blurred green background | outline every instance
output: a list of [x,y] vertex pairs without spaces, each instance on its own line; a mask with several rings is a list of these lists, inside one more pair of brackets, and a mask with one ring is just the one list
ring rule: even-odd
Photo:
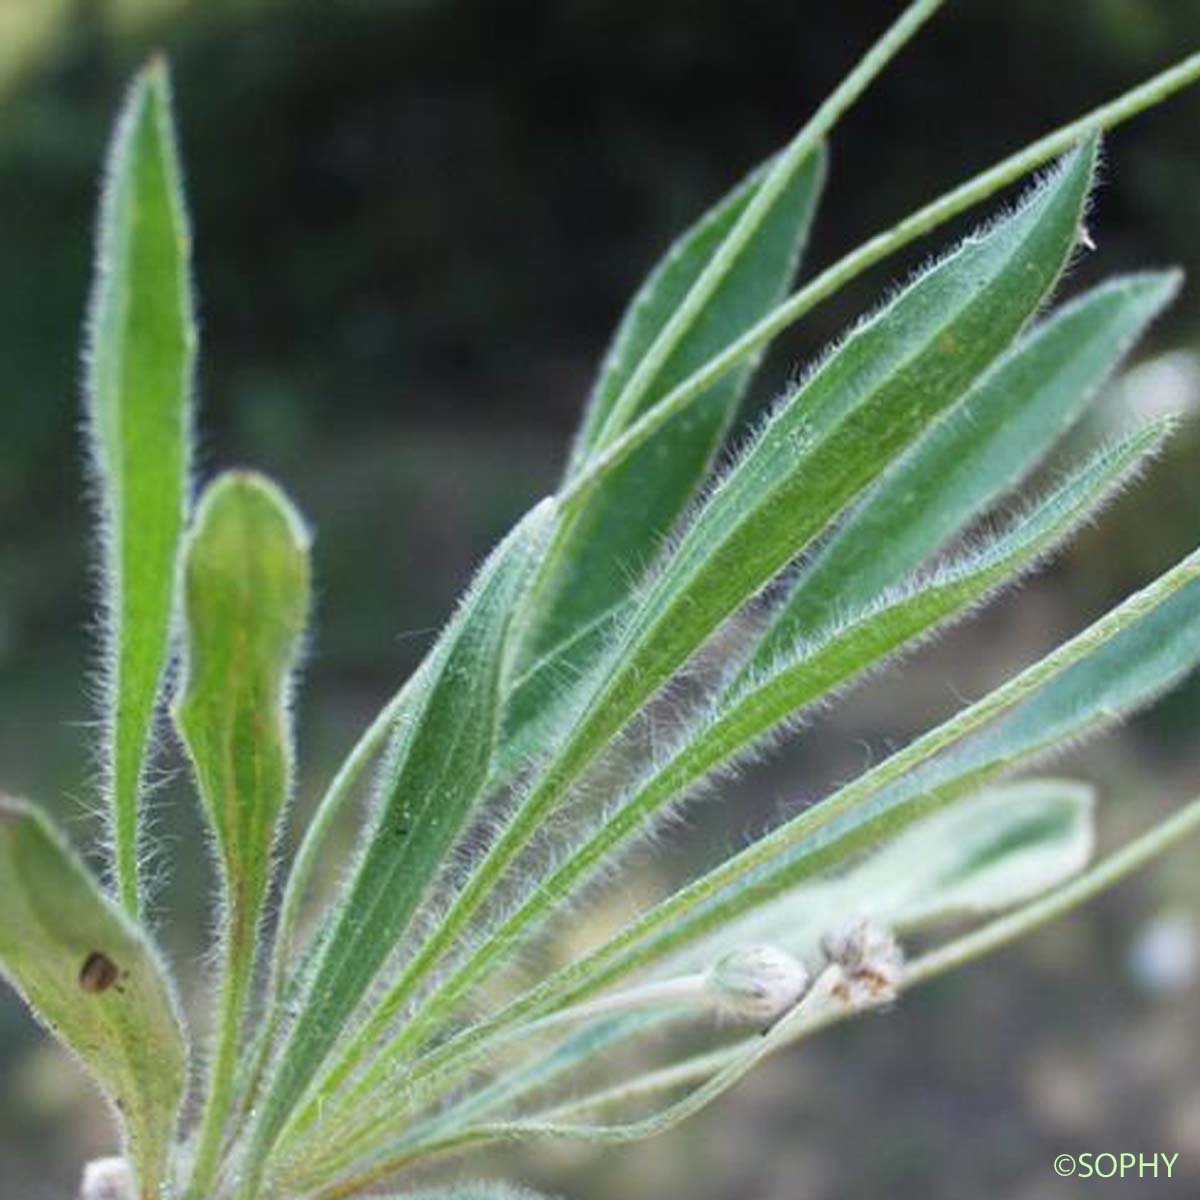
[[[0,0],[0,784],[52,806],[82,842],[94,832],[88,625],[94,595],[77,427],[80,338],[99,161],[125,78],[154,47],[172,57],[194,223],[203,326],[201,471],[250,462],[280,477],[315,524],[320,616],[301,699],[302,815],[353,736],[416,660],[479,556],[554,478],[593,369],[624,300],[671,235],[787,136],[898,9],[897,2],[575,0],[569,3],[400,0]],[[1180,1153],[1176,1179],[1110,1184],[1112,1195],[1195,1197],[1200,1176],[1200,854],[1194,847],[1089,911],[999,959],[907,998],[894,1014],[860,1023],[781,1059],[700,1120],[656,1143],[598,1154],[557,1148],[460,1169],[515,1175],[578,1200],[817,1200],[888,1195],[953,1200],[1084,1196],[1090,1184],[1055,1179],[1053,1155],[1084,1150]],[[1200,46],[1200,6],[1169,0],[959,0],[840,129],[809,265],[822,264],[975,168]],[[863,693],[685,827],[692,852],[706,859],[871,760],[1052,644],[1200,541],[1200,425],[1193,415],[1156,471],[1040,579]],[[1113,135],[1092,232],[1100,248],[1077,264],[1067,291],[1128,267],[1179,262],[1200,278],[1200,92],[1181,98]],[[112,1147],[105,1114],[73,1068],[6,994],[0,1001],[0,1197],[72,1197],[80,1161]],[[1200,782],[1199,687],[1065,764],[1103,788],[1106,841],[1145,825]],[[204,983],[206,858],[186,788],[168,760],[161,795],[161,929],[191,997]],[[1094,441],[1138,412],[1195,409],[1200,400],[1200,288],[1191,288],[1075,443]],[[937,243],[871,274],[782,340],[761,375],[747,415],[777,392],[805,360]]]

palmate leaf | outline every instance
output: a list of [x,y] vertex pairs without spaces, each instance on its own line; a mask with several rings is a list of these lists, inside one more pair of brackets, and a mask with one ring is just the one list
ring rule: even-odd
[[1105,284],[1055,314],[998,364],[957,407],[880,480],[801,575],[754,657],[760,667],[797,636],[809,636],[843,612],[862,608],[923,564],[982,512],[1021,481],[1084,410],[1098,386],[1180,287],[1177,272],[1127,278]]
[[173,990],[148,939],[104,892],[43,815],[26,805],[5,799],[0,800],[0,891],[4,913],[0,925],[0,971],[25,999],[34,1013],[80,1060],[101,1086],[124,1132],[126,1154],[135,1168],[142,1197],[158,1197],[184,1090],[187,1054]]
[[401,993],[458,938],[477,908],[568,789],[612,739],[727,618],[756,593],[986,369],[1020,331],[1057,280],[1073,246],[1092,177],[1095,145],[1077,151],[1018,211],[931,269],[874,319],[853,334],[778,411],[720,485],[639,602],[635,615],[611,647],[611,666],[598,681],[594,695],[500,837],[490,849],[398,988]]
[[[655,964],[803,882],[876,845],[928,811],[978,789],[991,776],[1063,747],[1055,738],[1083,736],[1145,704],[1188,671],[1200,654],[1196,621],[1188,629],[1188,609],[1200,603],[1200,555],[1186,559],[1064,645],[819,804],[800,814],[647,912],[602,945],[538,983],[493,1016],[482,1021],[431,1057],[428,1069],[436,1072],[442,1062],[469,1055],[513,1025],[571,1006],[634,971]],[[1017,729],[1025,738],[999,736],[999,745],[972,741],[979,730],[995,739],[1006,714],[1022,713]],[[1143,645],[1158,642],[1152,663],[1139,661]],[[973,748],[969,759],[951,760],[959,746]]]
[[[1004,351],[1053,287],[1075,243],[1093,172],[1095,145],[1079,150],[1012,215],[931,269],[878,316],[859,330],[779,410],[713,495],[651,586],[611,650],[614,665],[571,733],[438,925],[383,1000],[367,1028],[337,1064],[321,1093],[331,1095],[403,1007],[420,979],[463,932],[478,907],[569,786],[615,734],[728,616],[760,589],[796,553]],[[365,1092],[390,1077],[386,1064],[411,1051],[428,1032],[432,1015],[409,1025],[355,1090]],[[312,1102],[296,1128],[307,1129],[316,1118],[318,1100]]]
[[173,714],[187,749],[221,862],[225,906],[222,934],[224,962],[217,1041],[209,1073],[206,1107],[195,1162],[192,1195],[206,1197],[218,1164],[224,1123],[231,1106],[264,902],[269,888],[280,819],[292,789],[294,754],[290,715],[291,680],[307,624],[311,590],[309,535],[289,502],[269,480],[245,471],[221,475],[203,494],[185,548],[186,675]]
[[89,445],[98,487],[104,538],[106,715],[105,768],[108,780],[115,878],[123,905],[135,914],[140,904],[138,868],[142,781],[168,654],[169,631],[175,607],[176,557],[185,525],[191,452],[191,391],[196,342],[189,277],[190,242],[170,113],[170,89],[165,65],[157,61],[135,78],[110,150],[99,228],[96,274],[90,310],[86,386]]
[[484,796],[498,727],[511,617],[556,516],[553,501],[545,501],[530,514],[489,558],[425,667],[421,692],[400,728],[380,776],[377,810],[346,893],[337,903],[330,935],[325,941],[260,1113],[255,1139],[260,1152],[269,1147],[289,1113],[411,921],[435,877],[448,850]]
[[[1108,282],[1066,307],[1028,336],[872,488],[797,581],[740,678],[764,669],[789,643],[866,606],[926,561],[1001,495],[1011,490],[1084,410],[1096,388],[1178,289],[1179,276],[1171,271]],[[516,683],[509,699],[499,772],[505,778],[532,759],[536,750],[586,701],[587,669],[595,664],[633,612],[631,599],[582,631],[573,642],[544,655]]]
[[[676,752],[666,754],[620,804],[612,807],[596,831],[576,847],[549,876],[531,882],[530,895],[425,1004],[428,1011],[453,1010],[489,971],[504,963],[516,945],[533,934],[598,871],[611,866],[618,852],[696,785],[802,712],[870,671],[897,650],[965,612],[992,591],[1028,569],[1085,522],[1161,443],[1164,428],[1152,425],[1097,456],[981,552],[948,567],[925,584],[851,620],[824,640],[797,644],[765,673],[719,699],[704,720],[681,736]],[[399,1056],[395,1046],[384,1050],[380,1062],[363,1083],[364,1089],[387,1078],[387,1063]]]

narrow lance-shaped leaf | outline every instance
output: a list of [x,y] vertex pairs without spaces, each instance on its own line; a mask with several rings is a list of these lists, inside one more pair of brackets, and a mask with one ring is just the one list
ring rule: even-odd
[[862,607],[916,569],[1033,469],[1064,431],[1076,422],[1098,387],[1146,327],[1178,291],[1180,276],[1174,272],[1123,279],[1103,285],[1054,315],[1004,359],[867,494],[810,566],[806,567],[753,659],[761,666],[797,636],[810,636],[841,613]]
[[242,471],[221,476],[203,495],[185,548],[186,675],[174,713],[194,769],[206,815],[215,836],[225,889],[224,960],[219,1025],[195,1170],[194,1196],[207,1196],[231,1102],[249,988],[253,976],[260,923],[271,876],[273,855],[281,816],[291,793],[294,757],[290,715],[291,679],[308,619],[311,589],[308,532],[288,501],[268,479]]
[[284,1048],[254,1135],[257,1155],[265,1152],[357,1005],[410,924],[450,848],[483,797],[498,727],[503,673],[507,671],[507,634],[513,612],[554,520],[555,505],[547,499],[529,515],[489,558],[424,670],[424,689],[398,734],[379,780],[377,811],[353,877],[338,906],[295,1025]]
[[[910,769],[876,793],[843,810],[836,795],[825,802],[833,816],[822,823],[821,804],[782,827],[690,887],[699,902],[631,955],[626,963],[657,961],[675,947],[685,945],[789,889],[900,831],[916,819],[974,791],[996,777],[1064,750],[1151,702],[1195,668],[1200,659],[1200,583],[1193,578],[1146,612],[1138,614],[1114,635],[1097,642],[1092,652],[1041,686],[1029,689],[1024,699],[986,727]],[[1193,568],[1189,559],[1178,574],[1185,579]],[[729,883],[712,891],[709,884],[721,878]],[[792,832],[807,832],[792,842]],[[853,795],[856,784],[844,790]]]
[[110,150],[100,221],[96,273],[90,313],[86,383],[87,422],[104,532],[106,719],[105,768],[108,780],[115,876],[122,902],[131,913],[139,908],[138,852],[141,827],[140,793],[168,653],[169,633],[175,605],[176,557],[185,522],[190,458],[192,376],[196,344],[189,276],[190,243],[171,119],[169,81],[164,63],[155,62],[135,79]]
[[711,498],[646,593],[613,652],[612,665],[568,737],[479,866],[413,967],[423,971],[461,935],[473,914],[567,790],[638,711],[742,604],[755,594],[980,375],[1020,331],[1057,280],[1074,244],[1092,176],[1096,150],[1094,142],[1076,152],[1012,215],[929,271],[872,321],[857,331],[779,410]]
[[[521,662],[529,665],[595,622],[624,599],[653,559],[707,474],[756,364],[749,359],[697,401],[685,418],[672,423],[599,486],[558,534],[534,592],[532,610],[522,622]],[[824,178],[824,153],[817,151],[795,165],[792,176],[741,253],[629,416],[634,419],[697,367],[735,339],[781,299],[794,276]],[[765,167],[725,199],[674,245],[637,294],[617,332],[586,413],[572,460],[577,464],[586,459],[618,398],[643,358],[756,195],[767,173]]]
[[[1020,904],[1066,881],[1086,866],[1094,848],[1094,790],[1087,785],[1066,780],[1030,780],[988,789],[920,822],[882,849],[830,881],[796,888],[656,968],[658,975],[705,969],[734,948],[763,944],[779,947],[817,969],[823,935],[864,917],[902,932],[948,919],[981,916]],[[637,1037],[655,1033],[663,1023],[680,1015],[669,1003],[663,1011],[600,1017],[584,1025],[563,1042],[515,1066],[506,1065],[492,1084],[474,1091],[431,1120],[435,1128],[458,1127],[545,1088],[569,1072],[586,1071],[589,1060]]]
[[[1150,700],[1186,672],[1200,655],[1200,555],[1197,551],[1053,652],[821,802],[809,808],[659,904],[596,949],[540,982],[497,1014],[433,1055],[439,1061],[469,1053],[499,1030],[575,1003],[639,968],[650,965],[801,882],[878,843],[930,809],[977,789],[992,775],[1021,764],[1021,750],[1040,756],[1062,747],[1062,739],[1093,730]],[[1011,741],[998,753],[961,763],[961,771],[944,766],[951,750],[976,743],[977,730],[1011,729],[1002,718],[1020,712],[1028,740],[1023,748]],[[1063,709],[1052,722],[1044,709],[1029,719],[1031,698]],[[938,782],[931,773],[936,770],[948,774]],[[1074,714],[1074,728],[1063,717]]]
[[698,783],[768,737],[800,713],[869,672],[896,651],[978,604],[987,594],[1027,570],[1091,517],[1131,474],[1160,446],[1166,426],[1152,424],[1098,455],[984,550],[948,567],[922,585],[854,618],[822,640],[798,643],[763,672],[715,702],[709,715],[681,739],[679,744],[548,877],[539,880],[529,896],[453,975],[436,990],[396,1042],[382,1050],[376,1063],[355,1088],[356,1098],[386,1084],[391,1071],[423,1033],[422,1015],[452,1010],[485,975],[510,959],[516,945],[536,932],[584,883]]
[[575,773],[690,657],[722,622],[758,591],[939,414],[1007,347],[1054,285],[1073,246],[1091,181],[1095,145],[1078,152],[1016,213],[929,271],[872,321],[855,333],[777,413],[711,498],[655,580],[622,638],[617,663],[562,754],[558,770]]
[[126,1154],[136,1169],[141,1200],[158,1200],[162,1193],[167,1161],[186,1078],[186,1050],[172,988],[147,938],[106,895],[42,814],[18,801],[0,800],[0,894],[3,898],[3,918],[0,922],[0,971],[24,997],[36,1017],[72,1050],[101,1086],[123,1128]]

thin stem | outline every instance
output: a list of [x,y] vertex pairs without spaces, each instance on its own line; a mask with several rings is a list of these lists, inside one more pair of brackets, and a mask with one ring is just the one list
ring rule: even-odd
[[190,1185],[186,1194],[189,1200],[208,1200],[221,1164],[221,1153],[225,1138],[227,1123],[235,1101],[241,1037],[255,956],[255,922],[244,909],[234,915],[226,940],[215,1048]]
[[775,163],[752,199],[659,334],[616,399],[600,431],[596,444],[602,447],[624,429],[676,348],[698,319],[799,168],[896,55],[943,4],[946,0],[915,0],[873,46],[817,110]]
[[1200,79],[1200,54],[1196,52],[1142,84],[1037,140],[910,215],[890,230],[872,238],[829,267],[684,380],[589,460],[586,466],[559,494],[564,509],[576,508],[594,487],[667,423],[671,421],[731,371],[771,342],[775,337],[866,270],[1059,155],[1091,135],[1123,123]]

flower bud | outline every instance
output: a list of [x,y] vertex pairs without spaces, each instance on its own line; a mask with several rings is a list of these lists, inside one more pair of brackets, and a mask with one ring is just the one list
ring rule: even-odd
[[80,1193],[80,1200],[135,1200],[135,1191],[132,1171],[127,1161],[119,1157],[107,1157],[89,1162],[84,1170]]
[[779,948],[768,945],[754,945],[730,952],[715,963],[707,974],[707,987],[721,1009],[740,1020],[757,1023],[772,1023],[792,1009],[809,988],[809,973],[801,963]]
[[829,962],[842,970],[844,979],[835,994],[854,1009],[866,1009],[891,1002],[898,994],[903,975],[904,959],[903,951],[892,932],[869,920],[861,920],[824,935],[822,948]]

